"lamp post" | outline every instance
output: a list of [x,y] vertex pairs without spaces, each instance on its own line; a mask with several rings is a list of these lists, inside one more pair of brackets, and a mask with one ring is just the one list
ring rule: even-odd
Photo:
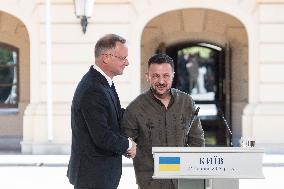
[[83,33],[85,34],[87,29],[88,21],[87,19],[91,17],[92,15],[94,5],[94,1],[96,0],[74,0],[75,13],[76,17],[81,19],[81,24]]

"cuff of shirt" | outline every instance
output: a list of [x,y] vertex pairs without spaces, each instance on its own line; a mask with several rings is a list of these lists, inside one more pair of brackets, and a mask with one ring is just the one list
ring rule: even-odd
[[132,147],[132,141],[129,137],[128,139],[129,143],[129,146],[127,150],[130,150]]

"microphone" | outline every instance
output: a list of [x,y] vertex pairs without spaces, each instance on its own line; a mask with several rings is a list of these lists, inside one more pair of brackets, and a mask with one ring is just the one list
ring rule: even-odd
[[232,132],[227,122],[221,109],[219,107],[218,110],[218,114],[222,119],[226,126],[226,127],[230,134],[230,147],[233,147],[232,140]]

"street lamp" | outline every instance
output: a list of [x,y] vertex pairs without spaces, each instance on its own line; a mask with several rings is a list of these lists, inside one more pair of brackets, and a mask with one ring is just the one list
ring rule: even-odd
[[90,18],[92,15],[94,3],[95,0],[74,0],[75,13],[76,17],[81,19],[81,24],[83,33],[85,34],[87,28],[88,22],[87,18]]

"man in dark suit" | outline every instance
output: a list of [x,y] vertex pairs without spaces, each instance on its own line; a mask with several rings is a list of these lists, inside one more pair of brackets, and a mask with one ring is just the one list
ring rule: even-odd
[[67,175],[71,184],[73,184],[75,189],[116,189],[119,183],[122,171],[122,155],[133,158],[136,153],[136,144],[130,139],[120,134],[119,129],[122,116],[122,112],[119,99],[112,81],[113,77],[122,74],[125,67],[129,64],[127,58],[128,54],[128,50],[125,39],[115,34],[108,34],[97,41],[95,48],[95,65],[91,66],[89,70],[84,76],[78,85],[73,98],[71,110],[72,146],[71,151],[71,155],[68,167]]

